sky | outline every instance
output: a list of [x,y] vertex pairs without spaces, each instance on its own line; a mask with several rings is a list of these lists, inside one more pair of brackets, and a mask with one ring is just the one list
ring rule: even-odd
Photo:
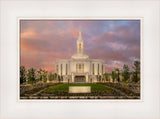
[[122,69],[124,64],[128,65],[132,71],[133,64],[135,60],[140,61],[140,21],[138,20],[21,20],[20,23],[20,65],[26,67],[27,69],[32,67],[36,69],[42,68],[50,72],[54,72],[55,65],[55,61],[61,59],[70,59],[72,55],[77,52],[76,47],[76,42],[78,38],[79,28],[81,26],[82,35],[82,39],[84,43],[84,53],[88,55],[92,59],[104,59],[105,63],[106,72],[110,72],[116,68]]

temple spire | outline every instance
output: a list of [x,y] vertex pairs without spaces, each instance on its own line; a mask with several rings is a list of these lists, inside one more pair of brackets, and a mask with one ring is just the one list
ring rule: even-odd
[[79,36],[78,40],[82,40],[81,29],[81,25],[79,28]]
[[79,28],[79,34],[77,42],[77,53],[79,54],[83,54],[83,43],[81,31],[81,25]]

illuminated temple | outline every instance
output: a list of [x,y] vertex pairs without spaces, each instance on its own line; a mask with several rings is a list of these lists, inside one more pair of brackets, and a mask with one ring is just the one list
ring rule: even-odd
[[70,59],[61,59],[56,61],[55,64],[56,73],[61,76],[63,77],[63,82],[67,82],[69,81],[71,83],[92,83],[97,82],[99,78],[102,78],[104,73],[105,73],[105,61],[101,59],[90,59],[88,55],[84,54],[83,49],[84,49],[83,44],[82,36],[81,32],[81,28],[80,27],[79,34],[77,42],[77,53],[73,55],[72,56]]

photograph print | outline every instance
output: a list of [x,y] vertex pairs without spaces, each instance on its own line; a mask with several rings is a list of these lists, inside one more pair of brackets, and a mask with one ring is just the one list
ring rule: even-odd
[[20,99],[23,100],[71,100],[101,100],[99,99],[108,100],[141,100],[141,62],[140,55],[141,49],[140,45],[141,39],[141,32],[140,28],[141,24],[141,20],[111,20],[107,19],[101,20],[55,20],[21,19],[19,21],[20,51],[20,65],[19,69],[20,73],[18,81],[19,85]]

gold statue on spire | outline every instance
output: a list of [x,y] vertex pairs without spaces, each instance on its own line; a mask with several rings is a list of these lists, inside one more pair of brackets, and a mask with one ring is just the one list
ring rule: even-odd
[[79,27],[79,31],[81,32],[81,24]]
[[81,36],[82,38],[81,33],[81,26],[79,26],[79,38],[77,39],[82,40],[82,39]]

